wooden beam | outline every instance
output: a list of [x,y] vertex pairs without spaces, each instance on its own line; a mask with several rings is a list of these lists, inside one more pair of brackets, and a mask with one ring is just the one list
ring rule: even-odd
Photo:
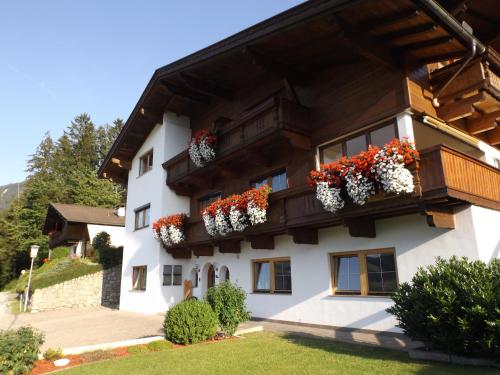
[[293,66],[289,63],[281,61],[277,58],[263,52],[254,47],[249,46],[244,48],[244,53],[252,58],[253,63],[262,67],[269,72],[276,75],[282,79],[286,79],[300,86],[306,86],[310,77],[307,73],[298,67]]
[[224,253],[241,253],[241,241],[239,240],[226,240],[224,241],[215,241],[215,243],[219,248],[219,252]]
[[274,236],[268,235],[255,235],[253,236],[247,236],[246,235],[245,240],[250,242],[251,244],[252,249],[266,249],[271,250],[275,248]]
[[341,35],[342,35],[354,44],[362,55],[369,59],[374,60],[382,64],[392,70],[396,69],[397,65],[396,59],[389,47],[382,44],[378,41],[376,41],[361,30],[355,26],[351,24],[341,17],[335,14],[334,19],[342,30]]
[[167,252],[173,256],[173,258],[178,259],[190,259],[192,255],[191,251],[187,248],[183,247],[178,247],[176,248],[165,248]]
[[375,223],[373,219],[367,218],[363,218],[350,218],[344,220],[344,224],[348,227],[349,233],[351,237],[357,237],[376,238],[376,232]]
[[436,31],[437,27],[434,23],[427,23],[421,25],[410,27],[396,31],[392,31],[377,35],[376,38],[387,42],[393,41],[402,38],[426,32]]
[[209,244],[210,245],[198,245],[190,246],[190,248],[195,256],[199,257],[200,256],[213,256],[214,252],[214,248],[213,245]]
[[438,228],[453,229],[455,228],[454,214],[452,210],[447,211],[443,210],[429,210],[425,211],[426,219],[429,226]]
[[141,116],[145,119],[151,121],[155,124],[162,124],[163,122],[163,113],[149,108],[141,107],[140,112]]
[[376,19],[363,22],[362,31],[368,31],[390,25],[416,17],[420,15],[420,11],[416,9],[410,9],[404,11],[390,14],[384,17],[380,17]]
[[111,162],[121,168],[129,170],[131,169],[131,162],[123,160],[121,160],[117,158],[113,158],[112,157]]
[[432,47],[444,44],[449,43],[453,40],[453,38],[446,36],[444,37],[439,37],[432,39],[422,41],[413,43],[405,44],[398,47],[398,49],[406,52],[411,51]]
[[316,228],[306,228],[300,227],[302,228],[294,228],[288,229],[287,233],[293,236],[293,242],[296,244],[319,244],[318,236],[318,232]]
[[500,116],[500,111],[496,111],[491,113],[486,114],[479,118],[474,120],[467,120],[467,129],[470,133],[475,134],[486,132],[486,131],[495,129],[497,125],[497,120]]
[[207,95],[219,97],[228,100],[232,98],[233,94],[231,90],[227,88],[221,86],[215,83],[195,76],[187,73],[181,73],[180,75],[184,82],[192,89]]
[[426,64],[438,62],[445,61],[453,59],[461,58],[468,52],[464,50],[461,51],[457,51],[449,53],[430,56],[422,58],[418,60],[421,64]]
[[481,92],[475,95],[460,100],[445,104],[438,108],[438,116],[442,119],[449,122],[457,120],[461,118],[467,117],[473,114],[475,110],[474,111],[473,105],[478,103],[484,100],[485,98],[484,92]]
[[160,84],[173,94],[199,103],[208,104],[210,101],[210,97],[206,95],[200,93],[189,88],[180,86],[171,82],[165,81],[159,81]]
[[496,145],[500,144],[500,127],[496,127],[495,129],[487,133],[487,139],[490,144],[495,145]]

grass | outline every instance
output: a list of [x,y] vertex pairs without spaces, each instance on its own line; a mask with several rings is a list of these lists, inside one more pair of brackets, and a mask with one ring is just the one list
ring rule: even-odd
[[[33,290],[44,288],[85,275],[94,273],[102,270],[102,265],[93,263],[86,260],[64,258],[51,260],[33,271],[30,289]],[[24,291],[28,281],[28,271],[16,281],[18,282],[9,285],[10,290],[20,292]]]
[[434,362],[427,362],[410,360],[407,353],[403,352],[336,342],[329,340],[302,337],[297,335],[280,335],[269,333],[255,333],[244,338],[205,344],[198,344],[179,349],[135,354],[130,357],[83,365],[63,372],[64,375],[84,375],[139,374],[143,375],[162,374],[265,374],[372,374],[394,375],[398,374],[480,375],[497,374],[496,369],[452,365]]

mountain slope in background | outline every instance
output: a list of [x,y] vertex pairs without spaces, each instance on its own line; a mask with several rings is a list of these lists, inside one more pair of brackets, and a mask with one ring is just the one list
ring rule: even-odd
[[14,183],[2,186],[0,186],[0,211],[2,211],[9,207],[11,203],[18,195],[18,193],[21,194],[24,188],[25,182],[24,181],[19,183]]

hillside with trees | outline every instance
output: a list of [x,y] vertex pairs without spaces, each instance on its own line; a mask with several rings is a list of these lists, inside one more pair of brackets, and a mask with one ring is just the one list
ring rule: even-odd
[[44,258],[48,253],[48,237],[42,234],[42,230],[49,202],[54,202],[105,207],[113,207],[124,203],[124,187],[107,180],[97,178],[97,170],[123,125],[123,120],[117,119],[111,124],[96,126],[91,120],[90,116],[84,113],[76,117],[65,130],[62,136],[55,140],[47,132],[27,164],[28,177],[19,199],[15,198],[8,209],[0,213],[0,289],[13,278],[18,276],[20,271],[28,266],[28,252],[31,244],[41,245],[39,260]]
[[0,212],[8,208],[14,199],[19,198],[24,188],[25,182],[23,182],[7,184],[7,185],[0,186]]

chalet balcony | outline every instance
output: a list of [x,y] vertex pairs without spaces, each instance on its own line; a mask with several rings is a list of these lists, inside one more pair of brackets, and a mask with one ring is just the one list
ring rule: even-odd
[[269,156],[280,147],[294,147],[304,149],[310,149],[310,141],[307,108],[301,106],[283,98],[272,98],[246,112],[239,118],[223,125],[217,132],[218,139],[215,159],[206,166],[198,168],[190,159],[187,149],[164,163],[163,167],[167,172],[167,185],[178,194],[189,195],[199,186],[204,186],[211,181],[222,176],[233,173],[247,163],[265,163]]
[[382,194],[373,197],[363,206],[348,205],[335,214],[325,211],[307,184],[272,193],[269,197],[268,219],[266,223],[247,228],[243,233],[232,233],[224,237],[210,237],[205,229],[203,221],[200,217],[189,218],[187,228],[187,242],[180,247],[166,249],[175,257],[185,258],[193,255],[200,256],[213,254],[213,246],[219,246],[220,252],[240,253],[240,241],[249,241],[254,249],[274,249],[274,236],[282,234],[292,235],[295,243],[302,244],[318,244],[317,229],[331,226],[346,225],[352,237],[376,237],[374,220],[406,214],[419,213],[426,215],[429,226],[454,229],[453,207],[469,203],[500,210],[500,170],[443,145],[439,145],[420,152],[420,160],[415,163],[412,170],[414,176],[415,188],[411,195],[393,196]]

